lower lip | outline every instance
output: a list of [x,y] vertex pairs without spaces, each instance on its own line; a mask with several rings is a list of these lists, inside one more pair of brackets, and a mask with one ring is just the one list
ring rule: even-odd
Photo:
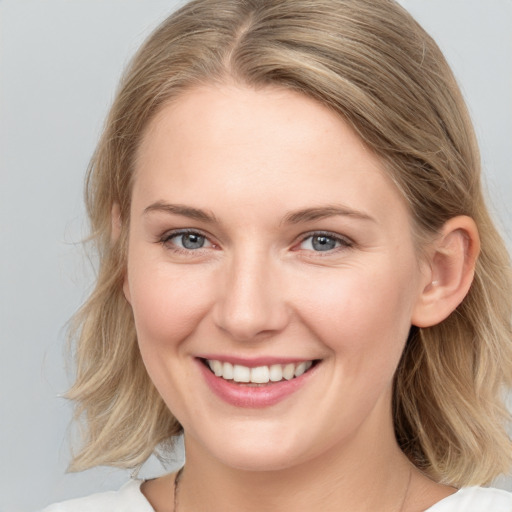
[[218,377],[206,367],[204,363],[198,360],[200,368],[209,387],[213,392],[216,395],[224,401],[236,407],[251,408],[262,408],[272,406],[283,400],[297,391],[307,382],[316,369],[315,366],[299,377],[294,378],[289,381],[285,380],[273,383],[271,382],[265,385],[253,386],[238,383]]

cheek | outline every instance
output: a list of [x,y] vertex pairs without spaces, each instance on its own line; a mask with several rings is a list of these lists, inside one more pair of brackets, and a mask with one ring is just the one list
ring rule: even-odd
[[170,265],[166,263],[154,266],[131,264],[128,269],[128,284],[137,333],[141,348],[146,345],[170,348],[185,339],[196,327],[208,309],[211,298],[210,287],[205,277],[197,272],[175,272]]
[[371,364],[377,367],[381,363],[388,362],[393,365],[397,363],[408,335],[414,299],[413,272],[387,272],[385,267],[372,272],[366,267],[340,272],[339,279],[316,280],[316,284],[304,296],[303,319],[322,341],[342,360],[350,360],[355,371],[359,366]]

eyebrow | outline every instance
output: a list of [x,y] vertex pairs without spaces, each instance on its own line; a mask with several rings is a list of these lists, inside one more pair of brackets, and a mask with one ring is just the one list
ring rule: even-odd
[[[342,206],[332,205],[320,207],[313,207],[290,212],[283,217],[282,224],[297,224],[303,222],[308,222],[335,216],[342,216],[351,217],[362,220],[377,222],[374,218],[363,212]],[[207,211],[189,206],[177,204],[171,204],[161,201],[157,201],[144,209],[144,215],[154,212],[161,212],[184,216],[196,220],[212,224],[219,222],[212,212]]]
[[193,219],[209,223],[216,223],[217,221],[215,215],[211,212],[184,205],[166,203],[162,201],[157,201],[144,209],[144,215],[153,212],[161,212],[184,216]]
[[284,223],[295,224],[303,222],[307,222],[334,216],[345,216],[368,221],[377,222],[374,218],[367,214],[347,207],[332,205],[333,206],[318,207],[314,207],[291,212],[286,215],[283,220]]

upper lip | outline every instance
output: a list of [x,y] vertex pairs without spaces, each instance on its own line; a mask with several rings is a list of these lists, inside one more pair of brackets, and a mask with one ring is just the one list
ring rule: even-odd
[[293,363],[297,364],[303,362],[312,361],[316,360],[315,358],[301,357],[287,357],[265,356],[251,358],[241,357],[230,355],[208,354],[198,356],[199,359],[210,360],[215,360],[230,363],[234,365],[240,365],[252,368],[263,366],[269,366],[277,364],[285,365],[286,364]]

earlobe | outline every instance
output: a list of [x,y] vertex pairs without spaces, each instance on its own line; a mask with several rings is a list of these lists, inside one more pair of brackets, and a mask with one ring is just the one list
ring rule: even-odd
[[440,323],[452,313],[463,300],[469,291],[474,275],[475,267],[480,248],[480,242],[477,228],[473,219],[467,216],[457,216],[446,222],[442,229],[439,237],[433,242],[429,252],[430,273],[413,311],[412,324],[418,327],[429,327]]
[[126,299],[129,304],[131,305],[131,295],[128,280],[128,278],[126,272],[124,277],[123,284],[123,292]]

